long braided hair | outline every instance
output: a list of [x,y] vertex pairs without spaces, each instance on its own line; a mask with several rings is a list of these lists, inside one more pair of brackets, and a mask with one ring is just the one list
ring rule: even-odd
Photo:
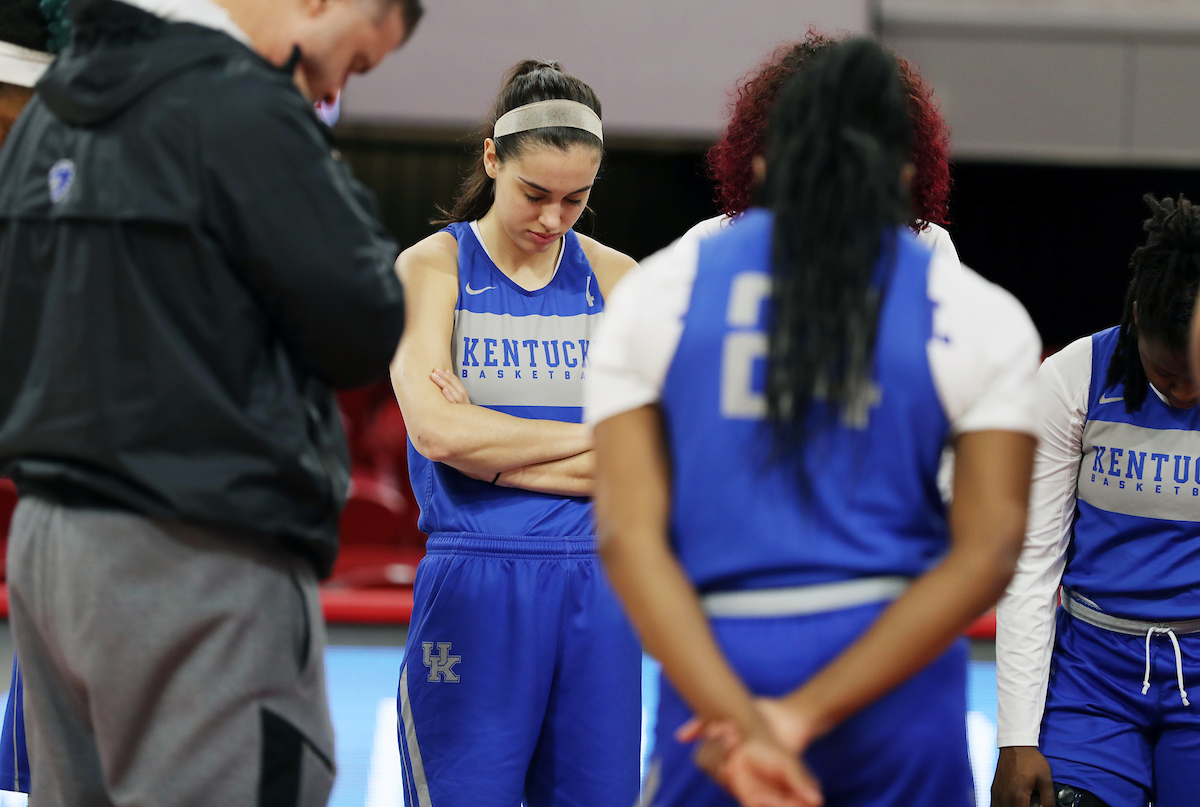
[[1142,197],[1152,212],[1142,227],[1148,234],[1147,243],[1135,250],[1130,261],[1133,276],[1127,290],[1117,343],[1105,380],[1106,390],[1123,382],[1126,412],[1138,412],[1147,397],[1149,383],[1138,350],[1138,332],[1159,339],[1170,350],[1182,353],[1186,352],[1189,327],[1200,281],[1200,210],[1181,194],[1175,198],[1158,199],[1151,193]]
[[810,404],[819,399],[828,404],[827,413],[846,412],[868,391],[882,290],[874,279],[876,263],[912,215],[909,191],[901,176],[912,147],[911,116],[895,58],[871,39],[857,38],[830,45],[784,85],[768,124],[767,175],[762,191],[764,204],[774,211],[772,310],[768,345],[767,410],[784,450],[798,448],[807,440]]

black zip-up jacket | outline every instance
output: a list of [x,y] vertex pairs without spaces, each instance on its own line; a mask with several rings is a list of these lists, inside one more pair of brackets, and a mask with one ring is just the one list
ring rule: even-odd
[[224,33],[191,24],[173,24],[114,0],[76,0],[74,42],[55,62],[0,153],[0,468],[22,490],[74,505],[107,507],[277,539],[311,559],[322,576],[330,570],[337,551],[337,520],[348,489],[348,451],[331,388],[360,386],[384,374],[404,328],[403,291],[392,267],[399,250],[379,224],[373,201],[331,150],[326,132],[287,73]]

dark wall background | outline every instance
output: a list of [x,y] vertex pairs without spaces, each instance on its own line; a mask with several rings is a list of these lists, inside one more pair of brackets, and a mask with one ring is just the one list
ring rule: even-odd
[[1134,249],[1146,241],[1142,224],[1149,214],[1141,196],[1150,191],[1161,197],[1183,193],[1191,200],[1200,200],[1200,170],[961,163],[955,166],[950,232],[963,262],[1013,292],[1029,310],[1047,346],[1057,346],[1118,322],[1129,275],[1128,262]]
[[[950,231],[963,262],[1014,293],[1029,310],[1047,346],[1057,346],[1118,322],[1128,278],[1128,258],[1144,238],[1142,223],[1149,213],[1141,198],[1148,191],[1161,196],[1181,193],[1200,201],[1200,170],[1033,165],[963,162],[955,165]],[[592,214],[586,215],[577,229],[639,259],[670,243],[694,223],[715,214],[712,185],[704,173],[704,143],[679,141],[613,140],[591,200]],[[363,128],[339,128],[339,147],[359,177],[376,192],[384,221],[403,247],[413,244],[435,230],[428,223],[439,205],[448,206],[473,161],[469,149],[475,138],[460,131],[405,131]]]
[[[585,214],[576,229],[636,258],[642,258],[670,243],[695,223],[716,214],[711,182],[705,177],[703,157],[707,144],[687,141],[610,140],[602,170],[588,204],[593,212]],[[460,182],[473,165],[474,136],[457,132],[408,131],[339,128],[337,145],[360,179],[375,191],[384,222],[404,247],[412,244],[436,230],[427,222],[436,215],[437,206],[449,207]]]

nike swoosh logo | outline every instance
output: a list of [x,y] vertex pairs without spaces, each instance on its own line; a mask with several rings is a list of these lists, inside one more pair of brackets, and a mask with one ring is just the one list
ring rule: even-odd
[[496,288],[495,286],[489,286],[482,289],[474,290],[471,286],[469,282],[466,285],[465,289],[468,294],[474,296]]
[[1098,402],[1100,404],[1104,404],[1116,402],[1123,401],[1123,396],[1116,397],[1101,397]]

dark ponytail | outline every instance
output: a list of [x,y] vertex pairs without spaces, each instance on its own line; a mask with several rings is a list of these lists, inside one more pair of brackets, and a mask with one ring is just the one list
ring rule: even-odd
[[[503,115],[519,107],[540,101],[564,99],[585,104],[601,117],[601,104],[595,92],[584,82],[564,72],[560,63],[526,59],[510,69],[503,80],[501,91],[479,136],[475,163],[471,173],[460,187],[451,210],[438,209],[442,216],[430,223],[441,226],[456,222],[473,221],[483,217],[491,207],[494,195],[493,181],[486,173],[483,162],[483,140],[492,136],[496,121]],[[591,146],[603,156],[603,142],[588,132],[570,127],[548,127],[511,134],[495,140],[497,155],[501,162],[520,156],[526,147],[532,144],[555,147],[565,151],[576,145]]]
[[[1126,412],[1138,412],[1147,397],[1149,383],[1138,350],[1138,332],[1159,340],[1173,352],[1186,353],[1188,331],[1200,281],[1200,211],[1184,195],[1159,201],[1152,193],[1142,197],[1151,210],[1151,217],[1143,223],[1148,235],[1146,245],[1136,248],[1130,261],[1133,274],[1126,295],[1116,349],[1109,365],[1105,381],[1105,390],[1123,382]],[[1134,315],[1135,302],[1137,306],[1136,323]]]
[[830,404],[828,412],[853,421],[865,414],[856,412],[871,387],[871,367],[883,283],[874,270],[883,252],[894,248],[896,233],[912,217],[909,193],[900,175],[911,151],[912,133],[908,106],[895,59],[874,41],[859,38],[833,44],[813,59],[809,67],[789,80],[781,92],[768,122],[767,173],[761,199],[775,214],[773,250],[772,319],[770,324],[766,394],[768,413],[786,449],[802,445],[807,437],[809,405],[817,398]]

